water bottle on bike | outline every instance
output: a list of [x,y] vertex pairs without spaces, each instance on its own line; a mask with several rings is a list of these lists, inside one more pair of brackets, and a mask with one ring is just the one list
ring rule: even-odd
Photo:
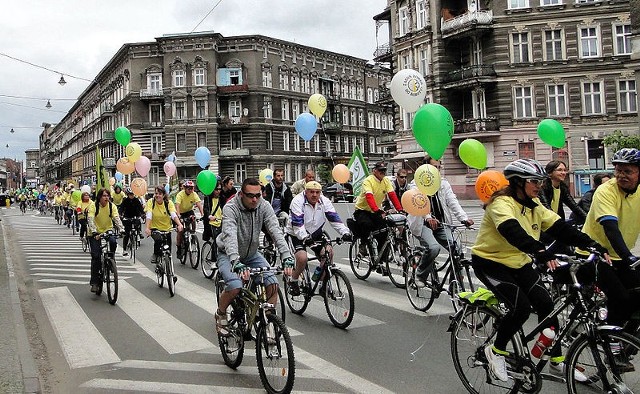
[[554,326],[549,328],[545,328],[541,333],[531,350],[531,355],[538,359],[543,355],[545,351],[553,342],[555,335]]

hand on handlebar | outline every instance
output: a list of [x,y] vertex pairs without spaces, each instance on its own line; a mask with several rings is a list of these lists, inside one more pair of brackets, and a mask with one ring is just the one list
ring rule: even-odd
[[474,225],[474,221],[472,219],[468,219],[464,221],[461,222],[467,227],[470,227]]
[[440,222],[438,219],[432,218],[427,218],[426,220],[427,224],[430,229],[435,230],[440,226]]
[[239,275],[241,279],[245,281],[249,279],[250,275],[250,272],[247,266],[242,263],[239,259],[235,260],[231,262],[232,267],[232,271]]

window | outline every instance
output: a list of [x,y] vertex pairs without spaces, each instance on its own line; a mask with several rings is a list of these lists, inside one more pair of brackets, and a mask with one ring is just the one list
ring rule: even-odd
[[515,87],[514,90],[515,110],[515,114],[514,114],[516,118],[527,118],[533,116],[533,108],[532,87],[528,86],[526,87]]
[[589,27],[585,28],[579,28],[580,44],[580,54],[581,58],[592,58],[600,56],[599,52],[599,48],[598,29],[595,27]]
[[518,151],[519,159],[535,159],[535,155],[534,142],[519,142],[518,145]]
[[375,116],[375,127],[376,129],[380,129],[381,127],[381,115],[378,113],[376,113]]
[[289,120],[289,103],[288,99],[282,99],[281,103],[282,117],[283,120]]
[[590,169],[606,169],[605,154],[605,150],[601,139],[596,139],[594,140],[587,140],[587,151],[588,161]]
[[272,117],[272,113],[271,98],[265,96],[264,100],[263,101],[263,113],[264,117],[268,119]]
[[364,110],[360,109],[359,108],[358,115],[358,125],[362,127],[366,126],[365,125],[364,120]]
[[198,119],[204,119],[206,116],[206,100],[195,100],[195,117]]
[[317,134],[313,136],[314,150],[316,152],[320,152],[320,136]]
[[280,84],[279,88],[283,90],[287,90],[289,89],[288,76],[284,71],[281,71],[280,76],[279,82]]
[[374,126],[374,114],[370,112],[368,114],[368,127],[373,128]]
[[[310,141],[304,141],[304,151],[309,152],[310,150]],[[314,136],[315,138],[315,135]]]
[[512,63],[529,63],[529,51],[528,32],[523,32],[521,33],[512,33]]
[[236,100],[230,100],[229,103],[229,116],[232,117],[240,117],[241,115],[241,105],[240,101]]
[[181,87],[185,86],[185,74],[183,70],[175,70],[174,73],[174,87]]
[[615,25],[615,55],[622,55],[631,54],[632,51],[631,46],[631,24],[627,24],[623,25]]
[[584,82],[582,86],[583,86],[583,92],[582,96],[584,101],[583,106],[583,114],[586,115],[603,114],[603,108],[602,99],[603,99],[601,82]]
[[265,149],[268,150],[273,150],[273,140],[272,131],[267,131],[265,134],[266,141],[265,145]]
[[148,181],[149,179],[148,185],[152,186],[156,185],[160,185],[159,176],[159,168],[156,166],[152,166],[148,174]]
[[376,143],[375,145],[376,138],[374,137],[369,137],[369,153],[374,153],[376,150]]
[[231,69],[229,70],[229,74],[230,84],[232,85],[236,85],[241,84],[240,71],[239,69]]
[[176,119],[180,120],[185,118],[185,104],[187,104],[183,101],[177,101],[175,102],[174,103],[174,119]]
[[378,89],[374,89],[374,102],[379,100],[379,91]]
[[262,86],[265,87],[271,88],[272,86],[272,74],[270,70],[263,70],[262,73]]
[[382,123],[381,128],[385,130],[387,129],[387,117],[385,116],[381,116],[381,119]]
[[515,9],[526,8],[530,8],[529,4],[529,0],[509,0],[509,9]]
[[419,70],[420,74],[425,75],[425,76],[429,74],[429,50],[427,49],[420,49],[419,52]]
[[285,151],[289,151],[290,149],[290,135],[288,131],[284,131],[283,134],[283,150]]
[[247,176],[246,173],[246,164],[242,163],[236,163],[235,166],[234,173],[235,179],[237,183],[242,183]]
[[336,142],[335,151],[337,152],[341,152],[341,140],[340,136],[336,136]]
[[202,68],[198,68],[194,69],[194,85],[197,86],[204,86],[205,84],[205,70]]
[[292,119],[297,119],[297,118],[300,113],[299,103],[297,100],[293,100],[295,101],[292,101],[292,115],[293,115]]
[[633,113],[637,112],[637,97],[636,84],[635,80],[622,80],[618,81],[619,107],[619,111],[622,113]]
[[343,125],[348,125],[348,110],[345,106],[345,108],[343,108],[342,115]]
[[182,152],[186,151],[186,134],[183,132],[177,132],[176,135],[176,151]]
[[150,119],[149,119],[152,127],[158,127],[162,126],[162,108],[161,104],[150,104],[149,107],[150,115]]
[[158,154],[163,152],[163,140],[162,135],[152,135],[151,138],[151,152],[154,153],[158,153]]
[[370,86],[368,89],[367,87],[367,102],[371,104],[375,103],[374,102],[373,97],[373,90]]
[[348,136],[344,136],[344,152],[350,152],[349,147],[349,138]]
[[357,125],[356,120],[356,109],[354,108],[352,108],[350,112],[350,123],[352,126],[356,126]]
[[300,91],[299,86],[299,79],[297,76],[293,75],[292,74],[291,81],[291,90],[296,92]]
[[294,137],[294,150],[295,152],[299,152],[300,150],[300,143],[301,139],[299,135],[296,132],[296,134]]
[[563,60],[562,36],[562,32],[559,28],[555,30],[550,30],[544,31],[544,56],[545,60],[550,61]]
[[541,0],[541,6],[545,6],[558,5],[562,4],[562,1],[560,0]]
[[148,89],[152,92],[159,93],[162,89],[161,78],[161,74],[149,74],[148,77]]
[[407,7],[403,7],[399,9],[399,26],[398,24],[399,31],[399,35],[402,36],[406,35],[409,31],[409,14],[408,9]]
[[567,116],[567,104],[566,87],[563,83],[562,85],[548,85],[547,89],[548,99],[548,116]]
[[196,136],[197,138],[197,146],[200,147],[205,147],[207,146],[206,139],[206,132],[204,131],[198,131]]
[[242,148],[242,132],[238,131],[233,131],[235,132],[231,132],[230,139],[231,137],[231,149],[238,149]]
[[416,5],[417,15],[416,26],[418,30],[428,26],[428,24],[427,5],[425,0],[417,0]]

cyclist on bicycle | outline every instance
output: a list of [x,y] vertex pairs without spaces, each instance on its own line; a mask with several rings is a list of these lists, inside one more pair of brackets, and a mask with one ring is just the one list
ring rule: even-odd
[[81,197],[81,201],[76,205],[76,211],[78,216],[78,220],[80,227],[79,235],[81,240],[86,236],[87,232],[87,215],[89,206],[94,202],[90,198],[90,194],[87,192],[83,192]]
[[[98,191],[97,196],[97,201],[93,204],[89,204],[88,209],[87,217],[89,233],[91,234],[89,241],[91,253],[91,277],[90,282],[91,288],[91,292],[95,293],[98,289],[101,281],[101,255],[102,253],[100,239],[102,234],[109,230],[112,230],[115,224],[120,231],[124,230],[123,225],[120,219],[117,208],[110,200],[110,193],[108,189],[104,188]],[[114,254],[117,247],[115,235],[108,239],[110,252]]]
[[[290,282],[289,293],[295,296],[300,295],[300,289],[298,281],[299,276],[303,271],[308,261],[306,247],[323,238],[323,227],[327,220],[345,241],[352,241],[352,236],[349,230],[343,223],[330,200],[321,194],[322,186],[316,181],[310,181],[305,183],[305,191],[295,196],[291,203],[290,215],[291,219],[287,226],[286,231],[290,236],[291,242],[295,250],[296,266]],[[318,248],[313,250],[316,255],[322,255],[322,250]],[[331,246],[327,245],[331,257],[333,253]],[[325,261],[319,261],[321,267]]]
[[[186,180],[183,184],[183,190],[177,193],[175,201],[176,212],[180,219],[184,220],[188,218],[192,218],[191,225],[191,230],[195,232],[196,224],[193,206],[196,205],[200,213],[201,217],[204,216],[203,208],[201,200],[197,193],[194,192],[194,182],[190,180]],[[184,252],[183,243],[184,229],[178,231],[176,239],[177,253],[178,258],[181,259]]]
[[[145,208],[146,214],[146,225],[145,232],[147,236],[151,236],[152,230],[157,230],[165,232],[171,231],[172,227],[172,222],[174,222],[179,232],[182,231],[183,227],[176,213],[175,206],[168,198],[165,188],[161,186],[156,186],[154,194],[154,198],[148,200]],[[151,264],[160,264],[162,260],[162,237],[154,237],[154,252],[151,257]],[[169,251],[171,251],[171,237],[167,237]],[[174,280],[178,279],[174,275]]]
[[[559,215],[541,205],[538,195],[547,174],[539,162],[529,159],[519,159],[507,165],[503,171],[510,184],[493,194],[485,207],[485,213],[472,252],[472,263],[476,275],[509,309],[498,328],[494,344],[486,347],[484,351],[493,375],[501,381],[508,381],[505,359],[508,342],[528,318],[532,308],[536,311],[540,322],[553,311],[554,304],[539,275],[531,263],[531,255],[535,256],[536,264],[545,264],[552,272],[558,266],[555,255],[545,249],[545,245],[539,241],[542,230],[566,244],[595,248],[606,253],[602,246],[561,219]],[[564,365],[560,342],[552,349],[550,369],[553,374],[564,374]],[[585,381],[587,377],[578,370],[574,371],[576,380]],[[557,319],[548,327],[559,327]]]
[[19,206],[21,211],[24,212],[26,211],[27,198],[25,194],[23,193],[21,193],[18,197],[18,201],[20,202]]
[[[258,252],[259,240],[261,229],[264,226],[274,240],[283,259],[283,265],[285,269],[285,275],[290,275],[293,269],[294,261],[280,228],[274,212],[270,204],[262,198],[261,186],[259,180],[255,178],[248,178],[243,181],[241,189],[237,194],[226,203],[223,209],[222,232],[216,241],[219,249],[218,260],[218,269],[225,282],[225,290],[220,294],[218,308],[215,314],[216,328],[217,332],[222,335],[229,335],[226,311],[233,298],[240,292],[243,280],[248,280],[249,276],[248,268],[270,267],[264,257]],[[267,272],[264,277],[269,303],[276,305],[278,297],[277,287],[279,282],[273,273]]]
[[[122,202],[120,206],[120,215],[122,216],[124,225],[123,246],[123,256],[128,256],[127,247],[129,240],[129,235],[133,226],[135,226],[136,231],[142,236],[140,223],[145,214],[143,205],[133,192],[131,187],[127,187],[125,191],[127,197]],[[132,242],[138,242],[137,238],[136,240],[132,240]]]
[[120,183],[116,183],[111,194],[112,196],[112,201],[116,206],[120,213],[120,208],[123,201],[125,197],[125,193],[123,192],[122,187]]
[[54,208],[56,215],[57,218],[59,214],[61,217],[63,214],[63,205],[64,201],[63,198],[62,193],[60,190],[56,190],[53,202]]
[[222,189],[221,185],[217,183],[211,195],[206,196],[204,206],[205,216],[208,217],[208,221],[204,227],[204,229],[202,237],[205,242],[211,239],[215,240],[221,231],[222,217],[222,203],[220,196]]
[[289,211],[291,202],[293,198],[291,190],[284,182],[284,169],[276,169],[273,174],[273,178],[265,187],[265,194],[264,198],[272,205],[275,213],[279,218],[282,213],[287,214]]

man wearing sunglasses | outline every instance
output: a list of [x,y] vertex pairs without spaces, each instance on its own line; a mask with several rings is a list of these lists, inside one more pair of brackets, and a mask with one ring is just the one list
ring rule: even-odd
[[[194,191],[195,183],[191,180],[186,180],[183,185],[183,189],[176,196],[175,204],[176,212],[182,221],[184,221],[188,218],[193,218],[190,224],[192,231],[195,231],[196,222],[195,221],[194,205],[198,207],[201,217],[204,216],[203,207],[200,197]],[[177,233],[176,242],[178,259],[181,259],[184,252],[183,243],[183,236],[184,230]]]
[[[408,189],[409,183],[408,185],[407,178],[408,174],[406,169],[401,169],[397,171],[396,176],[391,182],[395,193],[398,199],[401,200],[404,193]],[[386,211],[392,208],[392,205],[388,199],[384,199],[383,206]]]
[[[223,209],[222,230],[216,242],[219,249],[218,260],[218,268],[225,282],[225,288],[220,297],[217,310],[215,316],[217,332],[222,335],[229,335],[226,311],[230,303],[239,292],[242,286],[242,281],[249,279],[248,268],[268,267],[269,265],[265,259],[258,251],[261,228],[265,228],[275,243],[281,256],[286,275],[292,275],[294,260],[278,224],[277,218],[270,204],[262,198],[262,192],[259,180],[255,178],[248,178],[243,181],[241,190],[225,204]],[[276,305],[278,297],[277,289],[278,281],[273,273],[267,272],[264,277],[269,303]]]

